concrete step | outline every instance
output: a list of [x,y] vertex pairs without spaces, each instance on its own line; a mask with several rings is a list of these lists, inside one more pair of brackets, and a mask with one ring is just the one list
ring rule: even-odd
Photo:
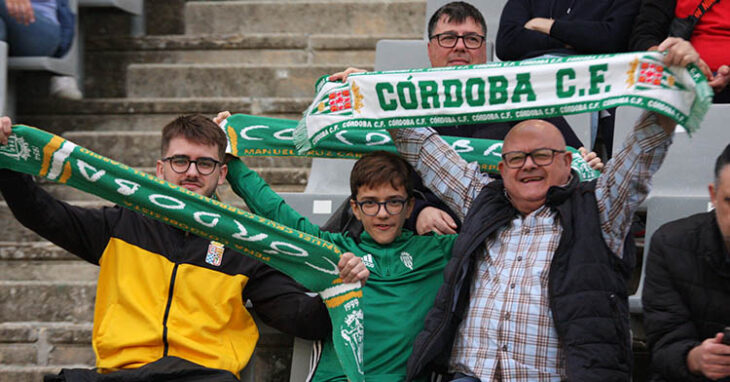
[[64,321],[76,323],[89,322],[93,320],[93,309],[96,286],[96,281],[0,281],[0,322],[46,321],[51,322]]
[[89,263],[69,253],[63,249],[47,241],[40,241],[36,242],[0,242],[0,280],[5,281],[85,281],[95,282],[98,276],[98,266]]
[[213,118],[219,111],[228,110],[234,113],[241,113],[291,119],[299,119],[303,110],[311,103],[313,95],[307,97],[292,98],[286,97],[263,98],[253,97],[170,98],[115,98],[85,99],[79,101],[31,98],[19,99],[17,122],[34,126],[58,134],[71,130],[118,131],[151,131],[158,132],[168,123],[181,114],[200,113]]
[[[94,368],[95,356],[91,345],[92,331],[92,323],[50,322],[7,322],[0,325],[0,382],[35,382],[42,381],[45,374],[57,374],[62,368]],[[252,381],[273,382],[287,380],[290,372],[293,338],[261,324],[256,318],[260,331],[260,335],[256,350],[247,368],[244,372],[245,377],[244,381]]]
[[422,37],[414,34],[386,35],[381,34],[361,36],[323,35],[306,35],[290,33],[264,34],[255,34],[150,36],[138,37],[106,37],[89,40],[86,47],[84,84],[86,97],[120,97],[126,95],[126,68],[133,63],[180,64],[242,64],[263,65],[325,64],[342,67],[355,66],[373,67],[376,42],[382,39],[410,39]]
[[9,281],[82,281],[95,282],[98,277],[98,267],[94,265],[81,260],[56,260],[52,261],[44,260],[14,260],[12,261],[0,261],[0,280]]
[[[88,322],[83,323],[61,322],[6,322],[0,324],[0,332],[3,340],[0,344],[0,381],[5,380],[9,381],[24,380],[41,381],[44,374],[56,374],[64,367],[82,367],[87,368],[93,366],[95,362],[95,358],[91,345],[92,324]],[[35,379],[22,379],[36,376],[41,376]]]
[[24,365],[20,366],[16,365],[0,365],[0,382],[34,382],[43,381],[43,376],[50,374],[58,374],[63,367],[89,367],[86,365],[54,366],[46,366]]
[[217,2],[203,1],[187,1],[185,9],[185,34],[268,33],[294,32],[305,34],[326,34],[357,35],[377,33],[392,34],[418,34],[424,31],[426,2],[407,0],[377,0],[355,1],[322,0],[302,1],[233,1]]
[[47,241],[27,242],[0,241],[0,261],[10,262],[11,261],[65,261],[78,259],[77,257],[69,253],[65,250]]
[[[422,33],[384,34],[380,32],[360,35],[324,34],[308,35],[288,32],[290,33],[208,34],[190,35],[146,36],[133,37],[123,36],[108,36],[88,39],[85,48],[88,55],[110,54],[102,57],[128,58],[137,62],[180,63],[229,63],[233,62],[266,65],[272,64],[337,63],[344,65],[367,64],[372,65],[377,41],[384,39],[422,39]],[[86,63],[96,63],[92,60]]]
[[322,76],[327,75],[343,70],[342,65],[273,65],[269,66],[237,64],[133,64],[128,67],[127,80],[127,96],[132,97],[295,97],[307,97],[311,99],[314,95],[314,83]]

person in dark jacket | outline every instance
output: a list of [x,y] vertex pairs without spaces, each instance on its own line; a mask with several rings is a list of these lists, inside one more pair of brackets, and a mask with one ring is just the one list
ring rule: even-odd
[[[45,381],[159,381],[164,380],[234,382],[251,357],[259,335],[258,329],[245,304],[248,299],[264,322],[286,333],[309,339],[329,338],[332,330],[328,312],[320,297],[309,297],[303,287],[290,278],[259,261],[235,252],[220,243],[196,236],[119,206],[91,209],[71,205],[55,199],[35,184],[30,176],[2,168],[0,172],[0,192],[20,223],[52,242],[85,260],[100,266],[96,297],[92,342],[96,358],[96,369],[64,369],[59,376],[48,376]],[[225,179],[227,167],[223,162],[227,139],[215,123],[201,115],[178,117],[164,128],[162,134],[162,158],[157,161],[156,173],[158,177],[195,193],[210,197]],[[340,274],[344,281],[366,269],[359,259],[340,263],[353,274]],[[11,132],[11,120],[3,116],[0,120],[0,145],[6,145]],[[221,254],[213,261],[206,255],[212,252]]]
[[[526,121],[514,127],[504,140],[502,160],[498,165],[502,181],[479,172],[478,165],[467,163],[430,128],[390,130],[399,153],[414,166],[430,188],[465,219],[444,274],[444,281],[408,361],[408,378],[413,379],[433,371],[452,374],[453,380],[474,381],[626,381],[630,379],[632,364],[626,283],[633,267],[634,255],[627,237],[634,212],[648,193],[650,179],[665,157],[676,124],[668,118],[647,111],[642,117],[620,152],[608,163],[602,175],[595,181],[580,182],[570,168],[571,156],[559,131],[547,122],[536,120]],[[668,39],[661,46],[670,52],[665,59],[667,65],[695,62],[700,58],[688,42],[678,39]]]
[[640,0],[613,0],[591,1],[561,0],[550,1],[534,0],[508,0],[502,12],[496,43],[496,53],[501,60],[510,61],[522,60],[548,54],[555,55],[566,55],[608,53],[614,53],[626,51],[634,20],[640,5]]
[[[537,0],[508,0],[502,12],[496,43],[496,54],[501,60],[510,61],[522,60],[542,56],[559,56],[604,53],[616,53],[626,51],[634,19],[639,9],[640,0],[605,0],[597,1],[555,0],[551,1]],[[597,151],[605,151],[605,158],[611,158],[613,148],[615,109],[609,109],[594,114],[593,134],[600,143],[588,142]]]
[[713,211],[698,214],[666,224],[659,228],[652,238],[646,268],[645,282],[642,297],[645,327],[652,356],[652,381],[693,381],[726,380],[730,375],[730,346],[723,344],[723,329],[730,325],[730,165],[730,144],[716,160],[714,183],[709,185],[710,198],[714,207]]
[[[487,27],[483,16],[479,10],[470,4],[462,1],[456,1],[445,4],[433,13],[428,24],[429,41],[428,46],[428,56],[432,67],[485,64],[487,60],[485,39]],[[455,214],[416,178],[416,204],[412,215],[406,223],[406,227],[421,235],[433,232],[439,234],[453,234],[458,232],[459,222]],[[485,139],[503,140],[509,130],[521,121],[510,121],[464,126],[444,126],[435,128],[439,134],[451,136]],[[599,170],[604,166],[596,154],[587,152],[582,143],[563,116],[545,119],[560,130],[567,144],[584,152],[584,158],[595,169]],[[349,212],[349,203],[344,203],[336,212],[333,218],[326,225],[324,229],[341,232],[357,232],[362,230]],[[365,71],[357,68],[348,69],[330,76],[329,81],[345,81],[349,74]]]

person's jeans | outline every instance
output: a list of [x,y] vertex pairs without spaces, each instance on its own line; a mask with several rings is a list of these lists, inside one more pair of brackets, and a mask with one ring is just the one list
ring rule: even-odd
[[9,45],[9,56],[52,56],[56,51],[60,42],[60,26],[57,20],[51,20],[39,12],[35,12],[35,22],[26,26],[18,22],[8,14],[4,0],[0,4],[0,41],[6,41]]

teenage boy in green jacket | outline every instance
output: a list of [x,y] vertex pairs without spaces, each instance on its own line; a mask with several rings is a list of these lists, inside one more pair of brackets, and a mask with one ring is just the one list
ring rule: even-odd
[[[365,155],[355,163],[350,176],[351,196],[350,205],[356,218],[363,223],[364,229],[359,241],[348,234],[326,232],[310,222],[286,204],[258,175],[239,160],[230,161],[227,179],[236,193],[243,198],[252,212],[298,230],[320,237],[361,258],[371,274],[363,288],[362,307],[364,314],[364,351],[363,358],[366,380],[382,382],[405,380],[407,360],[412,350],[413,340],[422,328],[424,319],[443,280],[442,271],[449,258],[456,235],[418,236],[402,227],[413,209],[413,186],[410,175],[411,166],[397,155],[382,150]],[[323,345],[321,357],[314,373],[313,381],[347,381],[330,341]]]

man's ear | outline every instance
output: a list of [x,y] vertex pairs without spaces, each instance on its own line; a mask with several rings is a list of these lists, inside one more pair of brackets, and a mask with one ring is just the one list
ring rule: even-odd
[[358,221],[362,221],[361,215],[360,214],[361,212],[353,198],[350,198],[349,200],[351,209],[352,209],[353,214]]
[[156,165],[156,176],[161,179],[164,179],[163,175],[164,163],[162,160],[157,160]]
[[572,162],[572,157],[573,153],[569,151],[567,151],[566,150],[565,155],[566,153],[565,158],[566,163],[565,163],[569,168]]
[[505,177],[505,175],[503,172],[505,169],[505,165],[503,160],[500,160],[498,163],[498,171],[504,180]]
[[225,181],[228,169],[226,164],[223,164],[219,167],[221,167],[220,175],[218,181],[218,185],[222,185]]
[[710,196],[711,201],[714,207],[716,208],[716,192],[715,188],[714,183],[710,183],[708,186],[708,188]]

